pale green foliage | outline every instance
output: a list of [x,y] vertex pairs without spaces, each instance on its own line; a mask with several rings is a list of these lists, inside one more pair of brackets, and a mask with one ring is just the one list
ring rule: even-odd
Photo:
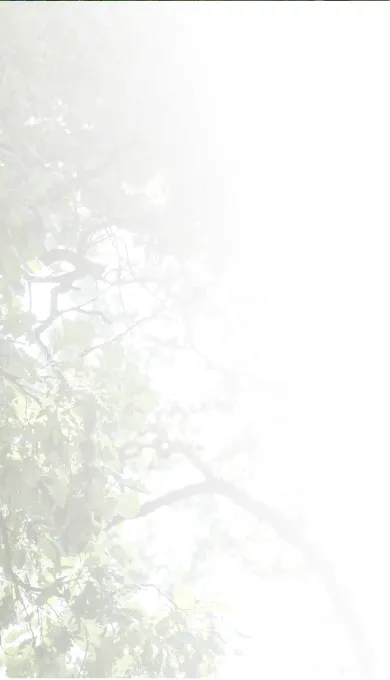
[[[3,3],[0,9],[0,199],[1,221],[0,283],[1,339],[0,366],[0,462],[1,542],[0,621],[3,665],[9,677],[133,676],[190,675],[210,671],[223,646],[210,612],[198,612],[186,589],[173,600],[161,594],[159,607],[152,616],[138,597],[155,572],[152,558],[147,558],[142,543],[132,545],[131,556],[123,548],[121,534],[109,529],[114,517],[135,518],[151,471],[159,469],[161,436],[145,440],[156,419],[160,404],[147,379],[147,361],[158,352],[156,336],[174,344],[178,305],[171,286],[191,287],[196,267],[186,269],[186,238],[194,251],[198,239],[190,224],[199,215],[180,215],[186,199],[181,195],[172,208],[159,206],[127,188],[141,186],[162,169],[175,185],[175,168],[170,165],[169,139],[160,143],[159,107],[165,95],[155,87],[159,77],[154,56],[140,50],[137,30],[146,31],[136,12],[133,23],[118,4],[112,18],[97,4],[82,6]],[[148,108],[143,92],[155,93],[154,106]],[[156,319],[164,321],[162,336],[153,325]],[[188,635],[186,644],[179,635],[185,630]]]

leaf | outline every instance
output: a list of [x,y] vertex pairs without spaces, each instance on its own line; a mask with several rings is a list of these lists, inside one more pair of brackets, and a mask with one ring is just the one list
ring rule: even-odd
[[138,413],[134,413],[128,422],[128,429],[132,432],[137,432],[142,431],[143,428],[145,424],[145,416],[143,413],[139,412]]
[[9,644],[17,639],[22,635],[24,634],[24,631],[18,628],[13,628],[5,637],[3,641],[5,644]]
[[158,399],[156,393],[148,390],[142,393],[137,399],[137,407],[140,411],[146,415],[149,415],[156,407],[158,403]]
[[43,571],[42,575],[46,583],[54,584],[56,580],[53,574],[48,570],[44,572]]
[[57,477],[50,477],[50,481],[45,485],[49,492],[52,499],[57,507],[63,508],[67,500],[68,494],[68,486],[66,478],[61,480]]
[[55,341],[55,351],[65,349],[76,346],[81,347],[85,347],[90,344],[94,337],[95,333],[93,324],[87,322],[89,321],[64,319],[62,326],[62,333],[58,334]]
[[54,542],[42,536],[38,543],[38,548],[42,551],[43,555],[54,563],[57,559],[59,555],[59,549]]
[[23,471],[25,482],[29,488],[33,489],[37,487],[41,478],[41,471],[40,469],[33,460],[29,459],[24,462],[23,467]]
[[7,253],[7,257],[2,257],[0,261],[2,274],[6,279],[13,280],[18,280],[20,275],[21,267],[21,263],[16,254],[12,253],[9,250]]
[[116,512],[117,506],[117,500],[113,496],[109,495],[104,498],[101,498],[101,501],[99,511],[102,517],[108,521],[112,520],[113,517]]
[[208,663],[205,661],[201,663],[199,667],[199,673],[201,677],[209,677],[210,675],[210,670],[209,663]]
[[62,558],[61,556],[61,568],[66,569],[73,569],[76,565],[76,561],[74,557],[67,556],[63,556]]
[[23,671],[25,660],[16,656],[17,650],[13,650],[12,654],[9,652],[6,663],[6,672],[7,670],[6,676],[10,678],[18,678],[23,677]]
[[177,646],[181,647],[184,645],[190,645],[195,646],[196,638],[191,632],[184,630],[180,631],[173,635],[171,639]]
[[20,569],[24,567],[26,563],[26,549],[21,546],[20,546],[13,550],[13,565]]
[[138,493],[126,491],[125,493],[121,495],[118,502],[117,509],[118,513],[127,519],[135,517],[139,513],[140,507],[140,501]]
[[30,260],[27,264],[28,267],[32,273],[39,273],[43,268],[42,263],[37,259],[33,260]]
[[115,660],[114,665],[114,672],[116,677],[127,677],[128,669],[133,665],[133,659],[132,655],[128,654],[122,654],[119,658]]
[[62,603],[62,599],[56,595],[53,595],[53,594],[48,598],[47,602],[51,608],[52,606],[53,608],[53,609],[58,611],[58,609],[60,609]]
[[[6,369],[7,374],[9,374],[12,378],[16,378],[20,379],[25,376],[25,367],[20,357],[9,355],[4,361],[4,366]],[[10,384],[14,385],[10,379]]]
[[98,543],[95,547],[93,551],[93,555],[97,556],[101,561],[102,565],[103,563],[108,564],[111,562],[111,558],[109,554],[107,554],[104,544]]
[[15,399],[13,400],[12,405],[14,412],[18,420],[24,421],[26,416],[27,402],[27,398],[20,393],[19,393]]
[[99,645],[100,641],[104,634],[104,631],[101,625],[99,625],[95,620],[87,619],[84,621],[88,637],[89,642],[93,645]]
[[174,588],[173,593],[173,600],[177,607],[184,610],[193,610],[196,606],[196,601],[194,593],[190,588],[183,586],[179,586]]
[[131,479],[123,479],[123,483],[125,487],[138,492],[142,493],[146,493],[148,492],[146,486],[135,480]]
[[39,606],[43,606],[53,594],[53,590],[52,587],[46,589],[41,593],[39,595],[36,599],[36,605]]

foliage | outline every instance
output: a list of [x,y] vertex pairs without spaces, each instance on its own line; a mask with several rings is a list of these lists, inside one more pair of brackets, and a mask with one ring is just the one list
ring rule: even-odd
[[[166,209],[155,203],[148,182],[160,167],[167,174],[170,157],[149,134],[158,124],[139,93],[146,87],[153,91],[153,72],[140,65],[141,81],[138,86],[134,60],[145,56],[126,31],[111,33],[112,25],[105,8],[89,8],[83,19],[64,5],[55,8],[34,6],[1,7],[1,106],[0,129],[1,270],[0,291],[1,325],[1,549],[2,577],[0,614],[4,663],[9,677],[127,676],[192,675],[209,671],[224,647],[211,612],[201,613],[191,595],[171,597],[148,582],[154,566],[141,556],[137,543],[124,547],[122,534],[111,527],[113,517],[127,519],[137,516],[151,470],[158,466],[160,440],[152,433],[158,399],[147,378],[147,361],[156,351],[156,336],[162,347],[174,339],[178,320],[172,288],[180,280],[185,293],[185,267],[190,291],[193,277],[187,266],[186,244],[175,229],[181,220],[175,200]],[[159,606],[149,613],[141,595],[152,587],[159,592]],[[172,230],[165,228],[173,211]]]
[[[281,514],[221,477],[227,462],[203,453],[191,430],[194,411],[210,410],[213,394],[188,409],[162,398],[153,381],[156,371],[184,349],[191,350],[193,318],[210,293],[215,252],[210,227],[215,216],[208,206],[203,153],[194,146],[185,82],[179,82],[174,49],[163,45],[164,23],[160,14],[122,3],[83,5],[1,4],[0,9],[0,209],[1,213],[0,316],[0,614],[2,661],[8,677],[196,676],[212,672],[228,646],[217,612],[199,598],[189,583],[216,554],[220,561],[245,540],[227,512],[218,514],[215,495],[224,496],[258,520],[266,520],[284,540],[298,548],[312,570],[319,574],[348,625],[350,612],[324,561]],[[145,518],[180,501],[188,535],[196,501],[195,551],[162,573],[155,547],[159,542]],[[204,479],[171,491],[188,468]],[[223,379],[237,390],[236,376],[223,369]],[[163,540],[171,534],[162,517]],[[154,592],[154,605],[147,599]]]

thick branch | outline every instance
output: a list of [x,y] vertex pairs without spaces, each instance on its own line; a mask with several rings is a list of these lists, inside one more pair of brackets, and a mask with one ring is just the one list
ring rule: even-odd
[[[259,520],[268,522],[282,539],[300,552],[310,570],[320,578],[337,612],[345,624],[355,648],[361,677],[366,678],[372,677],[372,656],[367,644],[366,637],[345,592],[340,586],[328,562],[312,544],[302,536],[298,528],[278,510],[271,507],[262,501],[254,498],[244,490],[229,482],[215,478],[210,478],[205,481],[171,491],[156,499],[145,503],[142,507],[136,518],[144,517],[160,509],[204,493],[215,493],[229,499],[238,506],[247,511]],[[118,517],[113,520],[111,527],[119,524],[124,519]]]

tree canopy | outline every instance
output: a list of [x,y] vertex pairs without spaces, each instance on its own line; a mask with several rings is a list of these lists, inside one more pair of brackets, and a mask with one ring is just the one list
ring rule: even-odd
[[[177,53],[161,39],[169,12],[142,10],[123,3],[85,5],[20,3],[0,7],[0,204],[1,216],[0,283],[0,419],[0,534],[1,554],[0,611],[2,663],[8,677],[188,677],[213,673],[220,659],[238,641],[213,603],[198,597],[190,583],[214,555],[221,561],[247,539],[259,520],[267,520],[278,536],[300,552],[310,568],[320,576],[353,637],[365,668],[364,646],[350,608],[325,562],[282,514],[246,494],[238,473],[226,478],[233,461],[204,450],[196,434],[196,415],[229,409],[239,384],[232,367],[216,366],[195,350],[193,332],[198,312],[213,315],[219,302],[213,294],[220,265],[217,243],[224,236],[209,193],[221,194],[205,129],[205,144],[201,150],[193,142],[192,128],[204,124],[191,92],[197,77],[206,77],[204,62],[193,73],[185,57],[192,48],[178,38],[182,63],[176,64]],[[180,354],[192,356],[196,370],[215,376],[219,386],[187,406],[159,393],[159,379]],[[179,507],[196,546],[173,565],[162,565],[154,516]],[[248,513],[248,535],[239,535],[221,496]],[[160,524],[169,535],[170,514]]]

